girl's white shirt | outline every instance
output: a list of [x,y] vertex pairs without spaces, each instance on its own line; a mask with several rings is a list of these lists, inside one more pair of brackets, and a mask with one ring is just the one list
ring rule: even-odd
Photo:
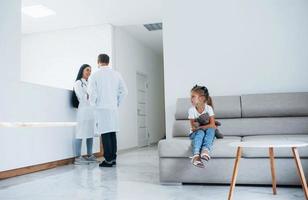
[[197,110],[195,106],[192,106],[188,111],[188,119],[195,119],[199,117],[199,116],[203,114],[208,113],[209,116],[213,116],[214,114],[213,108],[210,106],[206,104],[205,107],[205,108],[202,113],[199,113]]
[[[193,106],[188,110],[188,119],[196,119],[201,115],[207,113],[208,113],[209,116],[214,116],[214,112],[212,107],[206,104],[205,107],[205,108],[202,113],[199,113],[196,108],[197,107]],[[192,133],[192,131],[190,128],[190,133]]]

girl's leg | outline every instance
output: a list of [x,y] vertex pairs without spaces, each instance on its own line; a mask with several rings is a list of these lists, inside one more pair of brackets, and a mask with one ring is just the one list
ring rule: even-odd
[[200,153],[201,148],[203,143],[203,139],[205,136],[205,134],[203,130],[197,130],[197,131],[193,133],[192,138],[192,143],[193,147],[192,152],[193,150],[193,155],[199,155]]
[[91,156],[93,153],[92,148],[93,150],[93,138],[87,138],[86,140],[87,148],[87,152],[88,156]]
[[81,151],[82,139],[75,139],[75,155],[76,157],[80,157],[81,155]]
[[213,128],[208,128],[205,132],[205,136],[203,140],[202,149],[203,150],[207,150],[209,153],[212,147],[215,136],[215,129]]

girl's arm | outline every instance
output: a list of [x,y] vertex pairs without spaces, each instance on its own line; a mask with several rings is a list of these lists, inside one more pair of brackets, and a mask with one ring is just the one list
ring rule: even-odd
[[195,120],[194,119],[190,119],[190,125],[191,129],[193,132],[196,131],[197,127],[195,125]]
[[215,121],[215,120],[214,116],[211,116],[210,119],[210,123],[206,125],[198,127],[204,129],[212,128],[216,128]]

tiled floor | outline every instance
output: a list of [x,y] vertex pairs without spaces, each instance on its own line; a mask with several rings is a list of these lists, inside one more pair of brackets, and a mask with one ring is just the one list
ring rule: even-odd
[[[199,199],[206,200],[226,200],[229,188],[228,186],[190,185],[160,185],[158,177],[158,159],[156,147],[148,147],[120,154],[118,158],[118,167],[101,169],[97,165],[79,166],[70,165],[46,171],[0,181],[0,200],[66,200],[115,199],[130,199],[134,200],[139,199],[155,200],[172,199],[184,199],[195,200]],[[274,196],[270,187],[251,187],[237,186],[235,189],[234,200],[275,200],[303,200],[304,196],[301,188],[278,188],[278,195]]]

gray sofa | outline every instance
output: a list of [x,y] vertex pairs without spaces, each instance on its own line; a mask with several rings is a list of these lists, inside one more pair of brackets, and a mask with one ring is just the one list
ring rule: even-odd
[[[187,110],[191,106],[189,98],[182,98],[177,100],[175,118],[172,139],[162,140],[158,144],[160,179],[161,183],[198,183],[229,184],[231,179],[235,156],[236,156],[236,148],[230,147],[228,143],[239,141],[276,140],[308,141],[308,92],[300,93],[284,93],[262,94],[253,94],[238,96],[217,96],[213,97],[215,117],[223,124],[219,128],[224,135],[224,139],[215,139],[213,149],[211,154],[212,158],[203,169],[195,167],[190,163],[191,149],[191,142],[188,137],[189,129],[189,124]],[[242,158],[240,162],[237,180],[236,184],[271,184],[271,177],[270,164],[268,156],[268,149],[246,149],[244,148],[242,152]],[[276,170],[277,185],[300,185],[300,181],[297,174],[295,162],[293,159],[291,149],[287,148],[281,149],[274,149]],[[308,147],[301,147],[299,152],[306,177],[308,177]]]

